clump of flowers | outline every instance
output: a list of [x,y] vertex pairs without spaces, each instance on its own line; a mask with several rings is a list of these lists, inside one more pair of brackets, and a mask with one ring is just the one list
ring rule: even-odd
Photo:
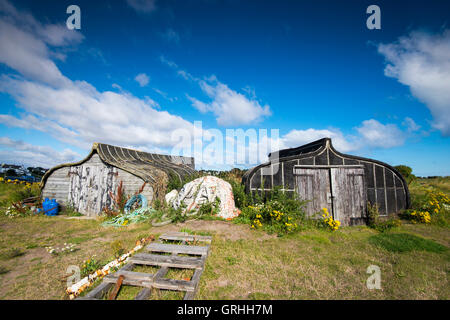
[[265,204],[258,204],[254,206],[249,206],[243,210],[244,214],[249,216],[251,220],[251,228],[254,229],[263,228],[270,232],[276,232],[279,234],[283,234],[290,233],[298,229],[298,226],[294,215],[287,212],[283,212],[280,207],[279,203],[277,201],[273,201]]
[[402,216],[405,218],[410,220],[414,223],[431,223],[433,216],[440,215],[444,210],[448,210],[450,203],[450,199],[448,195],[442,192],[437,191],[430,188],[424,188],[425,195],[417,200],[417,201],[414,205],[414,210],[407,210]]
[[60,254],[73,252],[77,250],[76,245],[74,244],[66,243],[65,242],[63,246],[55,247],[50,246],[46,247],[45,246],[46,251],[53,255],[58,255]]
[[325,226],[333,231],[337,230],[340,226],[341,225],[340,221],[333,219],[333,218],[328,211],[328,209],[327,208],[323,208],[322,211],[323,212],[322,217],[323,218],[322,222],[324,225]]
[[102,267],[100,266],[102,266],[100,262],[93,258],[91,259],[90,259],[83,261],[83,264],[81,268],[81,276],[84,277],[96,271]]
[[442,192],[437,192],[426,188],[427,200],[422,206],[422,210],[425,210],[433,214],[437,214],[441,211],[442,207],[448,206],[450,203],[450,198],[446,194]]
[[430,223],[431,221],[431,216],[429,212],[427,211],[418,211],[418,212],[415,210],[410,213],[410,217],[413,223],[418,223],[416,222],[423,223]]

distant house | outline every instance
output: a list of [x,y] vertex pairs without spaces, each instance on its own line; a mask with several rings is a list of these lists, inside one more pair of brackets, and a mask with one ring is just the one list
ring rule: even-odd
[[10,164],[2,164],[0,168],[0,173],[5,173],[9,170],[15,170],[13,171],[17,174],[15,175],[24,175],[28,172],[27,171],[23,166]]
[[105,207],[112,208],[114,204],[111,195],[115,195],[118,187],[122,181],[126,194],[133,194],[143,188],[142,194],[147,197],[149,203],[156,199],[163,200],[170,175],[171,176],[182,181],[183,177],[195,173],[195,166],[194,159],[190,157],[172,156],[149,153],[95,142],[91,151],[85,159],[76,163],[63,164],[50,169],[46,172],[41,181],[42,198],[53,198],[63,205],[70,205],[79,212],[86,215],[99,215]]
[[333,218],[341,221],[342,225],[364,224],[367,219],[367,202],[378,206],[381,217],[398,212],[410,206],[410,198],[407,184],[399,172],[388,164],[375,160],[341,153],[334,149],[330,138],[324,138],[296,148],[281,150],[268,156],[270,161],[248,170],[242,178],[247,192],[257,192],[262,193],[278,187],[286,193],[296,194],[303,200],[307,200],[306,207],[306,213],[311,216],[325,208],[332,214]]

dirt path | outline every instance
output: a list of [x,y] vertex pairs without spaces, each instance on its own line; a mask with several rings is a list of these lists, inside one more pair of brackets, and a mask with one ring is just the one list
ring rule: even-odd
[[277,237],[275,235],[261,234],[253,232],[250,232],[248,225],[238,225],[231,222],[215,220],[210,221],[204,220],[190,220],[183,223],[171,224],[161,227],[153,227],[150,232],[161,233],[171,231],[180,231],[180,229],[188,229],[194,231],[198,231],[209,232],[214,235],[220,236],[226,240],[236,241],[241,239],[250,240],[264,240]]

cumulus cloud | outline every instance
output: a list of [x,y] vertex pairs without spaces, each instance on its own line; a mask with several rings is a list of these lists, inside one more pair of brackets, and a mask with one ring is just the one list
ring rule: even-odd
[[318,129],[308,128],[310,129],[300,130],[295,129],[290,131],[285,135],[281,137],[281,144],[283,148],[291,148],[300,146],[311,142],[317,140],[324,138],[330,138],[333,140],[333,144],[339,151],[345,152],[354,151],[356,146],[349,141],[349,138],[345,137],[343,133],[338,129]]
[[421,126],[416,123],[412,118],[408,117],[406,117],[402,123],[407,129],[408,133],[411,133],[416,132],[420,130]]
[[[69,86],[62,88],[55,88],[34,82],[18,80],[4,76],[0,82],[0,87],[13,96],[21,108],[27,111],[36,118],[47,120],[59,125],[60,131],[54,136],[59,139],[69,141],[73,139],[90,143],[98,140],[114,144],[139,146],[152,145],[159,147],[170,147],[175,145],[178,141],[173,141],[170,134],[173,128],[184,128],[188,130],[192,129],[192,124],[180,117],[155,109],[156,103],[149,98],[143,100],[127,93],[118,93],[110,91],[100,92],[86,82],[74,82]],[[20,124],[27,120],[26,118],[15,118],[12,123]],[[8,123],[12,116],[3,117],[3,123]],[[39,130],[38,126],[33,127]]]
[[57,164],[71,162],[81,159],[79,154],[69,149],[64,149],[63,151],[59,151],[47,146],[38,146],[29,144],[19,140],[14,140],[7,137],[0,137],[0,161],[4,163],[19,163],[28,166],[41,165],[39,166],[48,168]]
[[199,81],[200,87],[205,94],[213,100],[208,103],[203,102],[195,98],[188,96],[188,98],[196,109],[203,113],[209,112],[213,112],[216,117],[217,123],[222,126],[230,126],[245,125],[258,122],[264,117],[271,115],[270,107],[267,104],[263,106],[255,99],[250,99],[246,96],[231,89],[227,85],[220,82],[214,77],[212,79]]
[[396,42],[388,44],[380,44],[377,51],[385,57],[387,64],[384,70],[385,75],[389,77],[395,78],[401,83],[409,87],[413,96],[425,104],[429,109],[433,117],[432,126],[440,131],[443,136],[450,136],[450,31],[448,29],[439,34],[431,34],[423,32],[413,32],[407,36],[401,37]]
[[[10,13],[18,19],[0,16],[0,42],[2,46],[0,53],[0,62],[7,65],[22,75],[1,75],[0,80],[0,92],[9,93],[16,101],[18,106],[24,113],[17,115],[0,114],[0,123],[10,126],[39,130],[47,133],[59,140],[86,149],[95,141],[139,148],[170,148],[180,143],[170,135],[175,128],[193,132],[193,124],[182,118],[164,111],[157,110],[158,104],[149,97],[141,99],[127,92],[98,91],[95,87],[84,81],[73,81],[62,74],[52,59],[54,50],[50,44],[66,45],[69,37],[59,37],[52,33],[47,36],[51,41],[42,36],[39,30],[32,28],[38,23],[31,15],[19,12],[8,2],[0,0],[0,12]],[[138,75],[137,80],[144,86],[148,81],[148,75]],[[71,44],[76,43],[79,39],[73,38]],[[41,25],[44,29],[49,30],[47,25]]]
[[193,107],[202,113],[212,112],[216,117],[217,125],[224,126],[233,126],[253,124],[262,120],[263,118],[271,115],[270,106],[266,104],[262,106],[256,97],[254,91],[249,91],[246,87],[244,91],[247,95],[243,94],[231,89],[225,84],[219,81],[215,75],[202,79],[193,76],[188,72],[179,68],[175,62],[168,60],[163,56],[159,57],[163,63],[176,70],[178,74],[186,80],[197,82],[201,90],[212,100],[209,102],[204,102],[187,94],[187,98],[191,101]]
[[[292,130],[280,138],[280,143],[283,148],[289,148],[296,147],[323,138],[331,138],[336,149],[343,152],[350,152],[362,149],[390,148],[403,145],[408,137],[407,133],[399,129],[397,125],[393,124],[383,124],[374,119],[364,120],[359,126],[354,128],[356,131],[349,134],[343,134],[341,130],[335,128],[321,129],[317,129],[311,128],[303,130]],[[413,121],[411,118],[406,118]]]
[[82,41],[83,37],[79,32],[69,30],[63,25],[55,25],[53,24],[43,25],[37,21],[28,13],[18,12],[7,0],[0,0],[0,42],[2,45],[0,52],[0,62],[5,64],[25,76],[34,80],[42,81],[54,86],[64,85],[70,82],[60,71],[56,65],[49,57],[52,56],[60,59],[64,59],[65,55],[58,51],[49,51],[48,45],[60,47],[72,44],[76,44]]
[[157,9],[156,4],[156,0],[126,0],[129,6],[133,8],[136,11],[140,13],[146,13],[144,14],[150,13],[156,10]]
[[374,119],[372,119],[363,121],[361,126],[356,128],[356,129],[360,136],[360,142],[361,146],[366,145],[372,148],[389,148],[399,146],[404,144],[406,138],[404,133],[394,124],[387,124],[385,125]]
[[150,79],[145,73],[140,73],[134,78],[139,84],[142,87],[146,86],[149,83]]

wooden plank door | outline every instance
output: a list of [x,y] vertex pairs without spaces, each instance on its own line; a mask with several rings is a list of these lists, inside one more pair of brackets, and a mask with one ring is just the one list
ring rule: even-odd
[[296,186],[297,192],[301,200],[308,200],[305,208],[307,216],[311,216],[316,213],[321,211],[323,208],[327,208],[331,215],[332,210],[331,201],[330,172],[328,168],[295,168],[296,182]]
[[70,178],[70,183],[68,199],[77,211],[86,215],[98,215],[102,210],[105,205],[110,205],[109,192],[115,193],[114,192],[117,183],[114,173],[116,172],[114,167],[105,165],[95,153],[91,159],[80,165],[71,167],[69,172]]
[[363,223],[363,219],[366,215],[366,204],[367,198],[365,185],[364,168],[349,168],[341,167],[339,168],[331,168],[331,182],[333,198],[333,213],[334,219],[339,220],[342,225],[350,225]]

